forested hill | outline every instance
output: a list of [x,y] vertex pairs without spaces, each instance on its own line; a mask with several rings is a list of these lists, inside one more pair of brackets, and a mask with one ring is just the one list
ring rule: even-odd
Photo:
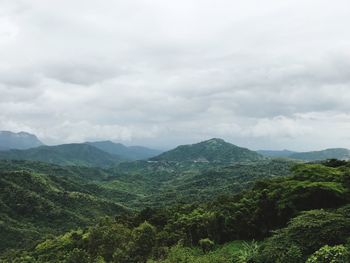
[[48,239],[35,247],[23,252],[16,251],[3,256],[6,262],[109,262],[121,262],[176,263],[180,262],[203,263],[247,262],[252,263],[326,263],[334,262],[345,263],[349,262],[350,230],[350,177],[350,163],[333,162],[322,164],[301,164],[294,167],[292,175],[259,181],[249,190],[236,195],[219,197],[215,200],[198,204],[168,206],[155,209],[147,208],[134,215],[128,217],[122,216],[103,220],[98,224],[89,228],[73,230],[61,236]]
[[55,146],[42,146],[25,150],[18,150],[0,151],[0,159],[7,160],[28,160],[39,161],[56,164],[65,165],[97,166],[105,167],[110,166],[119,162],[124,159],[118,156],[110,154],[99,149],[93,146],[86,144],[66,144]]
[[237,162],[253,161],[262,160],[264,157],[256,152],[250,150],[245,148],[242,148],[227,142],[221,139],[214,138],[209,140],[194,144],[189,145],[185,145],[179,146],[172,150],[168,151],[150,159],[154,161],[172,161],[181,162],[185,161],[206,162],[232,163]]
[[298,159],[308,161],[326,160],[329,159],[349,160],[350,158],[350,150],[343,148],[331,148],[333,149],[329,149],[318,151],[304,152],[296,153],[289,155],[289,158]]
[[[111,201],[98,186],[88,182],[92,179],[102,178],[106,175],[102,171],[92,170],[85,168],[66,168],[49,164],[24,161],[0,161],[0,251],[9,248],[13,248],[30,247],[49,234],[58,234],[73,228],[84,227],[93,223],[99,218],[103,216],[114,216],[118,214],[125,214],[129,213],[129,209],[118,203]],[[116,196],[118,196],[118,192],[109,191]]]
[[120,143],[115,143],[111,141],[99,141],[95,142],[87,142],[87,144],[91,145],[113,155],[117,155],[127,160],[138,160],[147,159],[155,156],[160,154],[162,152],[161,151],[140,146],[126,146]]

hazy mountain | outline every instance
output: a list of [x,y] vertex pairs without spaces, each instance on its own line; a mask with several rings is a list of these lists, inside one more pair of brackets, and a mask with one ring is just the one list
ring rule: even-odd
[[19,149],[27,149],[37,147],[43,145],[43,143],[34,135],[29,133],[23,132],[16,133],[9,131],[0,131],[0,150]]
[[136,160],[147,159],[155,156],[160,154],[162,151],[157,150],[144,147],[140,146],[129,146],[129,147],[119,143],[115,143],[111,141],[100,141],[96,142],[87,142],[87,144],[89,144],[106,152],[112,154],[117,155],[126,159],[131,160]]
[[256,152],[250,150],[245,148],[242,148],[227,142],[221,139],[214,138],[209,140],[194,144],[189,145],[185,145],[179,146],[172,150],[168,151],[150,159],[156,161],[176,161],[180,162],[183,161],[206,162],[211,162],[228,163],[244,161],[254,161],[263,159],[264,157]]
[[95,147],[87,144],[62,144],[64,145],[52,146],[42,146],[25,150],[18,150],[0,151],[0,159],[15,160],[29,160],[40,161],[57,164],[64,165],[98,166],[107,166],[112,165],[124,159],[120,157],[115,155],[110,154]]
[[318,151],[295,153],[289,156],[290,158],[303,160],[308,161],[324,160],[329,159],[349,160],[350,158],[350,150],[343,148],[332,148],[334,149],[329,149]]
[[286,150],[280,150],[282,151],[274,150],[258,150],[257,152],[267,157],[288,157],[293,154],[297,153],[297,152]]

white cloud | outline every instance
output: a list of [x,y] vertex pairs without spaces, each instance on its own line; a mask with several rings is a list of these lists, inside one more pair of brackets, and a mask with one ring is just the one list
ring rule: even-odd
[[222,137],[237,144],[254,148],[280,148],[307,149],[338,146],[350,147],[349,134],[350,94],[350,34],[346,33],[350,18],[350,4],[344,0],[331,3],[325,0],[297,1],[252,0],[242,1],[155,0],[105,1],[87,0],[67,1],[39,1],[1,0],[0,8],[0,129],[36,132],[45,142],[52,143],[105,139],[157,146],[162,148],[212,137]]

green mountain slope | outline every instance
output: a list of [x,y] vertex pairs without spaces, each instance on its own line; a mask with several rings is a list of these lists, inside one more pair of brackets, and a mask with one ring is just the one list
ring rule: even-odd
[[320,151],[305,152],[297,153],[296,153],[289,155],[289,158],[298,159],[308,161],[314,161],[331,159],[348,160],[350,159],[350,150],[343,148],[335,148],[331,149],[328,149]]
[[[319,164],[302,164],[294,167],[292,175],[259,181],[249,190],[236,195],[222,196],[213,201],[196,204],[180,204],[155,209],[147,208],[127,218],[120,216],[112,220],[104,220],[94,226],[81,230],[71,231],[61,236],[48,239],[28,251],[20,253],[16,252],[6,255],[4,262],[159,262],[167,263],[184,262],[206,262],[211,263],[246,262],[261,263],[288,262],[303,263],[314,254],[321,259],[307,262],[349,262],[350,212],[349,177],[350,165],[346,164],[335,168]],[[249,242],[249,240],[259,240],[259,242]],[[247,240],[246,244],[240,240]]]
[[0,131],[0,150],[19,149],[27,149],[40,146],[44,144],[35,136],[35,135],[24,132],[14,133],[15,132],[5,131]]
[[0,151],[0,159],[7,160],[28,160],[39,161],[56,164],[65,165],[95,166],[101,166],[103,167],[112,165],[122,160],[122,158],[118,156],[107,153],[90,145],[86,144],[63,144],[65,145],[51,146],[43,146],[35,148],[24,150],[20,150]]
[[[114,216],[121,213],[129,213],[125,207],[115,202],[110,201],[105,196],[103,190],[88,184],[88,178],[84,179],[84,172],[64,169],[56,166],[37,163],[0,161],[0,233],[1,239],[0,250],[10,247],[27,247],[49,234],[56,234],[73,228],[85,226],[92,223],[101,216],[109,215]],[[44,172],[36,172],[33,170],[47,170]]]
[[172,150],[168,151],[150,159],[154,161],[172,161],[181,162],[185,161],[200,162],[210,162],[227,163],[242,162],[251,161],[255,161],[263,159],[263,156],[255,152],[248,149],[239,147],[232,144],[228,143],[221,139],[212,139],[195,144],[178,146],[178,147]]
[[122,144],[109,141],[100,141],[96,142],[87,142],[87,144],[91,145],[113,155],[117,155],[129,160],[138,160],[147,159],[155,156],[161,153],[161,151],[144,147],[140,146],[130,146],[128,147]]

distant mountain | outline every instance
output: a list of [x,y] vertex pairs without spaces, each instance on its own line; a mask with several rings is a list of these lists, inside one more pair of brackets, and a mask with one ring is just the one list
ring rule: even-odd
[[87,144],[91,145],[104,151],[111,154],[117,155],[126,159],[131,160],[138,160],[147,159],[155,156],[160,154],[162,151],[157,150],[144,147],[140,146],[130,146],[128,147],[124,145],[119,143],[115,143],[111,141],[99,141],[97,142],[87,142]]
[[172,150],[168,151],[150,159],[154,161],[175,161],[179,162],[183,161],[202,162],[208,162],[229,163],[247,161],[255,161],[263,159],[264,157],[256,152],[252,151],[248,149],[239,147],[230,143],[228,143],[221,139],[214,138],[212,139],[195,144],[178,146],[178,147]]
[[258,150],[257,152],[267,157],[288,157],[293,154],[297,153],[297,152],[286,150],[280,150],[282,151],[274,150]]
[[71,165],[90,166],[88,167],[97,166],[105,167],[111,165],[112,165],[124,159],[121,157],[107,153],[93,146],[86,144],[62,144],[64,145],[52,146],[42,146],[25,150],[18,150],[0,151],[0,159],[11,160],[26,160],[39,161],[56,164],[63,165]]
[[23,132],[16,133],[9,131],[0,131],[0,150],[19,149],[27,149],[37,147],[43,145],[43,143],[34,135],[29,133]]
[[350,160],[350,150],[343,148],[332,148],[334,149],[329,149],[318,151],[295,153],[289,156],[289,158],[298,159],[308,161],[313,161],[330,159],[349,160]]

